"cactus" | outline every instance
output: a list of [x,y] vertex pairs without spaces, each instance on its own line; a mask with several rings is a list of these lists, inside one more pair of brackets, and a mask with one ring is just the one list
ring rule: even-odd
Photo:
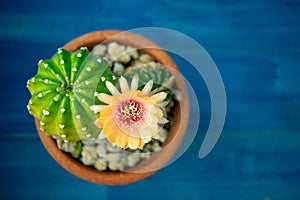
[[158,63],[150,62],[150,63],[134,66],[127,68],[124,74],[127,80],[131,80],[135,74],[138,74],[139,78],[139,89],[141,89],[145,86],[148,81],[152,79],[154,84],[153,85],[153,92],[157,93],[158,92],[162,91],[167,93],[168,95],[165,101],[169,101],[169,102],[173,101],[173,95],[172,88],[174,81],[175,77],[169,74],[168,70],[165,67]]
[[51,136],[60,136],[63,140],[75,142],[81,139],[90,139],[97,138],[101,130],[93,123],[98,116],[90,110],[90,106],[99,103],[96,97],[98,92],[105,93],[110,93],[105,86],[105,79],[115,84],[118,80],[112,73],[108,64],[104,59],[99,58],[97,59],[91,56],[87,48],[83,47],[75,52],[70,52],[61,48],[60,47],[52,59],[46,60],[41,60],[38,64],[38,74],[27,81],[27,86],[32,96],[27,106],[29,113],[40,120],[40,130]]

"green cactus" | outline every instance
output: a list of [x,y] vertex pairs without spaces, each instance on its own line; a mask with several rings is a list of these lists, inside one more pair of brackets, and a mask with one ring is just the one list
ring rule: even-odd
[[168,71],[165,67],[158,63],[151,62],[149,63],[140,65],[127,68],[124,74],[127,80],[132,80],[133,76],[138,73],[139,81],[139,88],[140,90],[145,86],[148,81],[153,80],[153,86],[152,88],[156,93],[162,91],[166,92],[168,95],[165,100],[171,102],[173,97],[172,87],[174,82],[175,77],[170,75]]
[[97,104],[97,92],[105,93],[109,92],[105,86],[105,79],[115,84],[118,80],[112,73],[108,64],[104,59],[99,58],[97,59],[91,56],[87,48],[83,47],[75,52],[70,52],[61,48],[60,47],[52,59],[46,60],[41,60],[38,64],[38,74],[27,81],[27,86],[32,96],[27,106],[29,113],[39,119],[40,123],[40,129],[45,133],[52,136],[59,136],[66,141],[77,141],[80,139],[92,139],[98,137],[100,130],[93,122],[98,116],[90,110],[90,106]]

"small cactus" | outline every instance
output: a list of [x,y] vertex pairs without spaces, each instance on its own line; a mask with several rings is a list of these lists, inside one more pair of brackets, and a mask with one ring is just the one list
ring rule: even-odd
[[148,81],[153,80],[153,89],[155,93],[162,91],[166,92],[168,95],[166,99],[165,100],[169,102],[173,101],[172,100],[173,94],[172,89],[175,77],[171,75],[165,67],[158,63],[153,62],[149,62],[149,63],[130,67],[126,69],[124,76],[125,76],[127,80],[131,80],[135,74],[137,74],[139,78],[139,89],[141,89],[145,86]]
[[67,141],[77,141],[80,139],[90,139],[97,138],[101,130],[93,123],[98,115],[91,111],[90,106],[95,104],[99,104],[97,96],[98,92],[105,93],[109,92],[105,86],[105,80],[116,83],[118,78],[113,75],[107,62],[103,59],[99,58],[97,59],[91,56],[87,48],[83,47],[75,52],[70,52],[61,48],[60,47],[52,59],[46,60],[41,60],[38,64],[38,74],[27,81],[27,86],[32,96],[27,107],[30,114],[39,119],[40,123],[40,130],[51,136],[58,136]]

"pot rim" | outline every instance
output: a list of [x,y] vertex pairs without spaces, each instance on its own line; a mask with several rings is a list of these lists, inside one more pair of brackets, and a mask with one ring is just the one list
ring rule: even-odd
[[[151,175],[164,166],[172,157],[175,153],[183,138],[184,137],[188,122],[189,110],[189,100],[184,81],[181,77],[176,77],[175,82],[176,88],[181,92],[182,100],[175,108],[175,112],[176,114],[174,126],[170,129],[168,138],[163,147],[160,151],[153,153],[149,159],[144,160],[133,169],[152,170],[150,171],[137,173],[114,171],[99,171],[93,168],[84,165],[68,154],[60,150],[57,146],[53,138],[48,136],[40,130],[39,120],[35,118],[36,129],[43,144],[46,149],[56,162],[58,162],[61,166],[72,174],[80,178],[97,184],[116,185],[127,184],[141,180]],[[90,48],[104,41],[104,40],[109,42],[114,41],[124,45],[129,45],[148,53],[154,57],[156,61],[178,72],[180,71],[169,55],[157,45],[151,41],[137,34],[119,30],[101,30],[98,31],[87,33],[72,40],[63,46],[63,48],[69,51],[74,51],[84,46]],[[143,46],[146,46],[150,48],[140,48]]]

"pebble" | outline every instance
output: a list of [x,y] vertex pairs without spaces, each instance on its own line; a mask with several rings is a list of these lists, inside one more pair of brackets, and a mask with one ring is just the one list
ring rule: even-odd
[[107,151],[114,153],[119,152],[120,152],[123,150],[118,147],[113,145],[108,142],[107,143],[107,147],[106,145]]
[[113,43],[109,43],[108,46],[108,55],[111,59],[112,60],[114,61],[118,59],[118,57],[120,57],[124,52],[125,54],[125,47],[115,42],[111,42]]
[[116,62],[114,65],[113,70],[113,72],[119,76],[120,76],[124,73],[125,69],[125,67],[120,63]]
[[121,156],[121,154],[119,153],[109,153],[111,154],[107,154],[106,159],[108,162],[116,162],[116,161],[120,160]]
[[154,59],[151,55],[147,54],[142,54],[139,59],[141,62],[146,63],[154,61]]
[[64,143],[62,139],[58,137],[53,137],[56,141],[56,143],[59,149],[62,150],[63,150],[62,146]]
[[109,165],[108,163],[109,168],[113,171],[117,171],[118,170],[122,171],[126,168],[124,168],[124,164],[120,162],[116,162],[118,161],[114,162],[109,162]]
[[96,149],[98,157],[105,158],[107,154],[106,147],[105,145],[97,145]]
[[132,66],[137,66],[145,64],[145,63],[142,62],[138,60],[136,60],[132,62]]
[[118,60],[119,62],[127,64],[131,59],[130,55],[126,54],[122,55],[117,58],[117,62]]
[[139,55],[139,54],[136,48],[130,47],[132,46],[127,46],[126,51],[133,59],[138,59]]
[[162,143],[164,143],[166,140],[168,136],[168,131],[164,128],[160,128],[159,132],[155,135],[154,136],[153,138],[161,142]]
[[106,52],[106,46],[101,44],[97,45],[93,48],[92,54],[96,57],[104,56]]
[[152,148],[153,152],[157,152],[157,151],[161,150],[162,147],[161,146],[158,141],[154,141],[152,145]]
[[134,166],[142,159],[141,156],[142,155],[138,155],[141,153],[133,153],[129,155],[128,155],[127,159],[127,163],[129,167],[133,167]]
[[105,161],[101,159],[99,159],[95,162],[94,166],[97,170],[102,171],[106,170],[107,169],[107,165]]
[[71,152],[75,151],[76,143],[73,143],[69,142],[67,143],[63,143],[62,145],[62,149],[63,151],[71,153]]
[[87,166],[91,166],[94,165],[94,164],[96,161],[95,157],[93,157],[88,149],[88,147],[87,149],[85,145],[82,150],[81,156],[82,154],[81,160],[83,164]]

